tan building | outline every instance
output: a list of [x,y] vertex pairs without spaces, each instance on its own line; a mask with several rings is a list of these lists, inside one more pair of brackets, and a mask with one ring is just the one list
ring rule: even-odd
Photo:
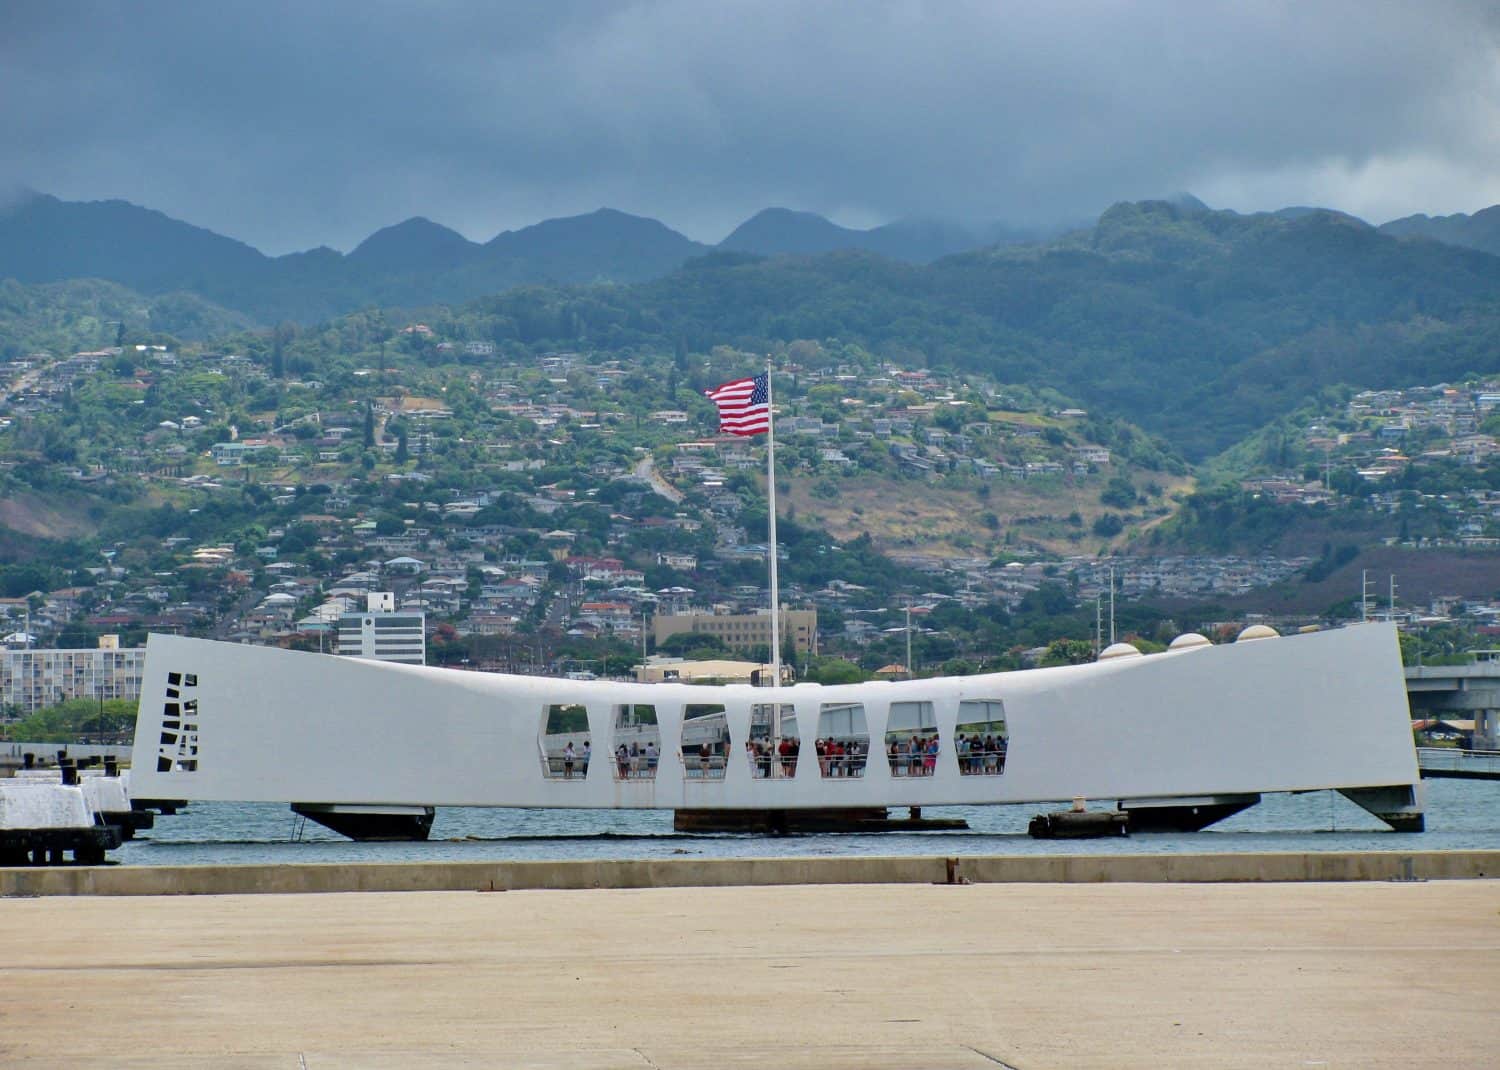
[[97,649],[27,649],[0,651],[0,705],[17,707],[25,714],[71,699],[139,699],[145,655],[144,648],[118,648],[118,636],[103,636]]
[[763,679],[770,679],[771,666],[754,662],[727,660],[690,661],[677,658],[665,658],[651,657],[646,663],[636,666],[634,670],[637,682],[648,683],[748,684],[761,677],[753,677],[752,673],[763,674]]
[[[731,650],[744,651],[759,646],[769,646],[771,642],[771,620],[769,612],[752,614],[719,614],[697,613],[657,615],[653,621],[653,634],[657,645],[672,635],[686,632],[713,635],[722,640]],[[798,610],[782,609],[780,621],[780,632],[784,643],[790,637],[797,654],[816,653],[817,619],[816,609]]]

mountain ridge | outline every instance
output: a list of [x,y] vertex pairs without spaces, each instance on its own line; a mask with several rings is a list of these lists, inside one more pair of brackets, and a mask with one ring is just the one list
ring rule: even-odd
[[376,231],[345,255],[344,260],[368,272],[392,272],[407,268],[427,269],[460,263],[476,255],[482,247],[451,229],[419,215]]
[[[1437,242],[1396,237],[1330,209],[1245,215],[1168,200],[1113,204],[1094,226],[1046,243],[986,247],[919,265],[863,250],[771,257],[711,248],[668,273],[635,283],[555,283],[494,290],[492,273],[471,276],[473,301],[456,302],[451,287],[414,311],[410,297],[425,280],[398,280],[402,301],[387,301],[390,317],[419,316],[439,338],[489,341],[509,351],[712,352],[721,346],[760,355],[797,342],[854,347],[903,364],[980,371],[998,382],[1045,388],[1164,436],[1186,457],[1202,460],[1327,389],[1396,387],[1500,373],[1500,256]],[[27,338],[53,338],[40,296],[19,294],[29,327],[8,332],[7,352]],[[602,223],[616,222],[682,246],[659,223],[607,214],[566,224],[593,239]],[[152,330],[171,331],[175,309],[203,328],[226,314],[205,305],[167,305],[150,315]],[[81,345],[107,345],[101,323],[123,317],[84,311],[75,316]],[[295,266],[312,277],[340,255],[329,250],[297,255]],[[323,334],[336,339],[370,318],[359,312]],[[264,341],[253,336],[224,340],[238,351],[255,351]],[[518,248],[547,235],[518,233],[501,244]],[[292,301],[304,290],[293,278],[276,295]]]
[[760,211],[742,223],[718,244],[717,248],[763,255],[812,255],[851,250],[869,251],[892,259],[914,263],[927,263],[949,256],[996,244],[1014,244],[1055,238],[1070,228],[1064,226],[1025,228],[996,223],[971,226],[943,220],[921,218],[900,220],[863,230],[844,227],[816,213],[773,206]]
[[498,295],[456,312],[469,332],[532,346],[615,348],[685,345],[703,353],[720,344],[758,353],[801,339],[828,339],[932,366],[980,370],[1002,382],[1047,386],[1167,436],[1192,459],[1207,457],[1304,400],[1307,393],[1347,383],[1369,388],[1500,372],[1500,257],[1431,242],[1404,242],[1339,212],[1319,210],[1284,218],[1267,212],[1248,216],[1152,201],[1115,204],[1094,227],[1049,243],[987,248],[920,265],[898,263],[861,250],[776,259],[721,253],[691,261],[675,274],[630,288]]
[[149,297],[183,290],[266,324],[287,320],[314,322],[372,305],[412,306],[439,301],[459,301],[523,284],[576,284],[600,281],[635,282],[663,274],[710,249],[653,220],[610,209],[550,220],[497,235],[482,245],[421,216],[376,231],[347,254],[324,246],[271,257],[245,243],[122,200],[71,202],[35,192],[0,208],[0,277],[35,285],[92,277],[122,285]]
[[766,255],[814,255],[860,249],[905,262],[924,263],[977,248],[1054,237],[1062,228],[1028,230],[997,223],[973,226],[934,220],[901,220],[864,231],[842,227],[814,213],[772,208],[755,214],[716,246],[695,241],[659,221],[606,207],[578,215],[548,219],[477,242],[422,215],[378,229],[346,253],[323,246],[270,257],[247,243],[122,200],[65,201],[47,194],[29,192],[0,206],[0,275],[31,285],[92,277],[114,282],[149,296],[185,291],[268,324],[285,320],[312,322],[375,304],[403,306],[468,299],[520,285],[644,281],[674,271],[690,259],[721,250]]
[[1379,228],[1383,233],[1405,238],[1419,237],[1454,245],[1476,249],[1500,256],[1500,205],[1494,205],[1471,214],[1460,213],[1434,217],[1423,214],[1416,214],[1387,222]]

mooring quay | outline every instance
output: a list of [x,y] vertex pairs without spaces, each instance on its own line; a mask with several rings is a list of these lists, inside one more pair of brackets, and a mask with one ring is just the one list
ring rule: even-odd
[[1356,851],[974,856],[882,856],[465,861],[161,866],[84,866],[53,868],[0,868],[0,896],[148,896],[592,889],[828,885],[1093,884],[1097,883],[1164,884],[1268,883],[1470,880],[1500,876],[1500,851]]

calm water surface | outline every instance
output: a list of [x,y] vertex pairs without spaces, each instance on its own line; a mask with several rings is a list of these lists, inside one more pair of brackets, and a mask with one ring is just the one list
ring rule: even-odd
[[1398,835],[1335,792],[1266,796],[1260,804],[1203,832],[1078,841],[1035,841],[1025,834],[1032,814],[1059,806],[1036,804],[981,807],[926,807],[923,816],[964,818],[970,831],[884,834],[771,836],[675,834],[670,811],[630,811],[439,808],[430,840],[422,843],[356,843],[296,817],[285,805],[258,803],[197,803],[174,817],[158,816],[156,828],[111,854],[118,863],[133,865],[401,861],[477,861],[559,859],[634,859],[678,856],[735,857],[869,855],[1090,854],[1245,852],[1250,851],[1500,849],[1500,781],[1427,780],[1427,832]]

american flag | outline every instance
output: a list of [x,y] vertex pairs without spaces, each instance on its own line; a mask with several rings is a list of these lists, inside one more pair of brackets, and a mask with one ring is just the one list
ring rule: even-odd
[[768,432],[770,416],[768,372],[756,376],[727,382],[704,393],[718,405],[721,432],[746,437]]

